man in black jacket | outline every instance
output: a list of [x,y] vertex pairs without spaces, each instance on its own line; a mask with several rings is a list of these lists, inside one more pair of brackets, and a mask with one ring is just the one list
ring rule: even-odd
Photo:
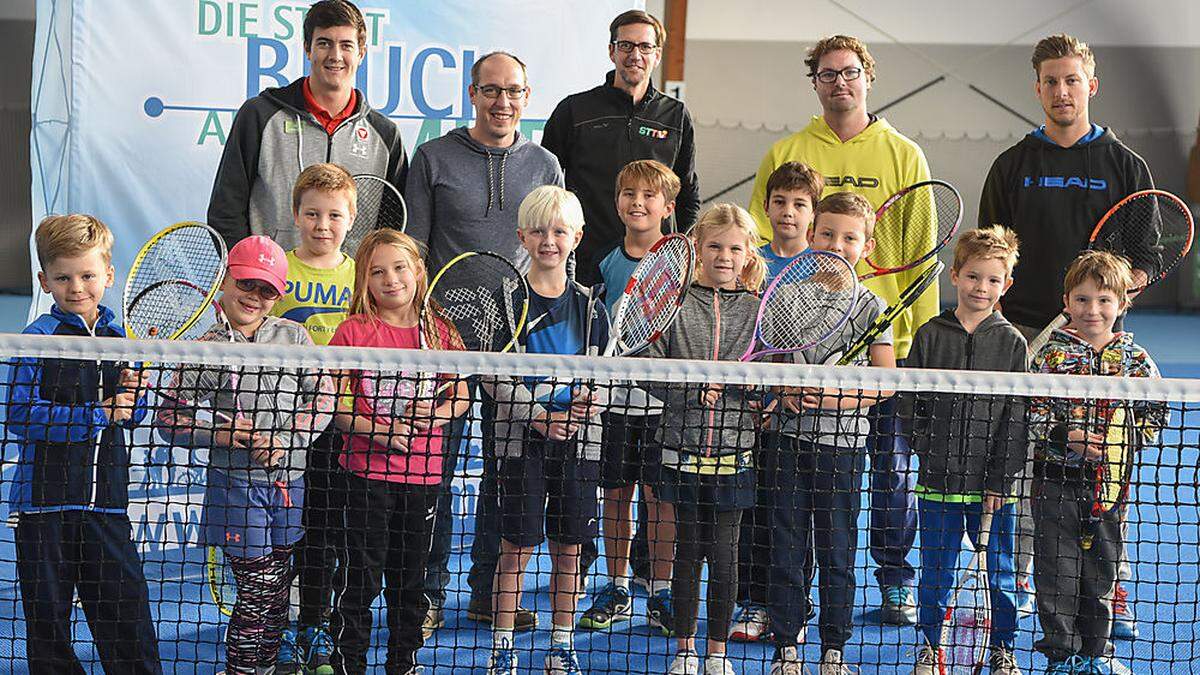
[[609,56],[616,69],[608,73],[605,84],[563,99],[547,121],[541,144],[557,156],[565,174],[566,187],[580,197],[587,225],[582,242],[576,250],[576,279],[587,286],[600,282],[598,263],[621,241],[625,230],[616,212],[614,180],[619,171],[632,160],[655,159],[672,168],[681,181],[681,191],[676,200],[676,230],[684,231],[694,223],[699,211],[699,190],[696,172],[694,135],[691,117],[683,103],[653,88],[651,74],[659,61],[666,33],[657,18],[639,10],[629,10],[616,17],[610,25]]
[[[1030,341],[1063,310],[1061,296],[1066,269],[1085,246],[1096,223],[1119,200],[1136,191],[1153,188],[1153,180],[1145,161],[1116,138],[1112,131],[1089,121],[1089,102],[1098,90],[1094,56],[1086,44],[1071,36],[1060,34],[1044,38],[1034,48],[1032,63],[1037,77],[1034,88],[1045,112],[1045,123],[996,158],[983,186],[978,225],[1000,224],[1015,230],[1021,241],[1021,259],[1015,270],[1013,284],[1001,303],[1004,314]],[[1020,501],[1016,555],[1018,598],[1023,608],[1032,608],[1031,584],[1033,528],[1028,498]],[[1114,595],[1113,637],[1136,637],[1136,625],[1125,601],[1125,590],[1119,582]],[[1121,251],[1133,261],[1135,284],[1141,286],[1161,262],[1150,248]],[[1120,579],[1129,579],[1129,565],[1122,560]],[[1021,481],[1019,495],[1027,498],[1028,481]]]

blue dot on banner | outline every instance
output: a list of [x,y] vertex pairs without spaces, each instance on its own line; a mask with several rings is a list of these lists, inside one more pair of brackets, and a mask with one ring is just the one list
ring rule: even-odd
[[148,97],[144,104],[144,112],[150,117],[157,117],[161,115],[164,110],[164,104],[161,98],[155,97]]

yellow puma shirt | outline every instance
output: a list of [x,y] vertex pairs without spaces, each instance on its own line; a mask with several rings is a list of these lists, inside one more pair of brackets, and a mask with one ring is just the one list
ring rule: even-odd
[[347,317],[355,279],[355,262],[348,256],[343,256],[343,260],[338,266],[328,269],[317,268],[304,263],[293,250],[287,253],[288,272],[286,293],[278,300],[272,311],[272,315],[292,320],[304,326],[315,344],[327,345],[339,324]]
[[[775,169],[789,161],[804,162],[821,173],[825,180],[823,196],[842,191],[861,193],[877,210],[891,195],[908,186],[931,178],[926,158],[918,145],[900,133],[883,118],[877,118],[855,137],[843,142],[820,115],[815,115],[806,128],[775,143],[762,160],[756,178],[748,210],[756,221],[761,239],[771,241],[773,233],[764,209],[767,180]],[[900,360],[907,356],[916,329],[939,312],[938,287],[936,282],[910,309],[899,317],[892,326],[896,356]],[[897,301],[901,292],[924,270],[923,266],[916,269],[864,281],[864,286],[891,305]],[[870,266],[861,260],[857,267],[860,274],[870,270]]]

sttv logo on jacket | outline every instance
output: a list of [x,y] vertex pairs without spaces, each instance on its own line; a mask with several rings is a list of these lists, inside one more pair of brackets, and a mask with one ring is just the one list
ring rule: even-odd
[[1108,189],[1108,183],[1105,179],[1070,176],[1024,176],[1021,186],[1027,188],[1033,187],[1055,189],[1077,189],[1103,191]]
[[640,136],[645,136],[661,140],[668,139],[669,131],[665,129],[658,129],[647,126],[640,126],[638,132]]

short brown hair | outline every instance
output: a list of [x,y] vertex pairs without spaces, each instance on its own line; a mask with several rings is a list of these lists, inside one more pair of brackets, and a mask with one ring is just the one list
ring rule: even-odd
[[666,39],[666,30],[662,23],[652,15],[642,10],[628,10],[618,15],[610,24],[610,43],[616,42],[618,29],[623,26],[634,24],[646,24],[653,28],[656,39],[656,46],[664,46]]
[[983,260],[996,259],[1004,262],[1009,277],[1018,261],[1019,239],[1014,231],[1001,225],[995,224],[964,232],[956,242],[952,270],[956,272],[971,259],[979,259]]
[[35,232],[35,246],[40,265],[44,269],[51,263],[60,258],[67,257],[79,257],[99,247],[106,264],[111,264],[111,252],[114,241],[114,237],[110,229],[96,217],[84,214],[48,215],[38,225]]
[[497,56],[504,56],[509,58],[518,64],[527,85],[528,81],[527,68],[525,63],[519,58],[510,52],[498,50],[485,54],[473,63],[470,72],[472,86],[478,86],[479,82],[479,74],[483,63],[490,58]]
[[876,219],[875,211],[868,200],[861,195],[853,192],[844,191],[829,194],[818,202],[814,211],[814,224],[821,213],[828,213],[851,216],[861,219],[864,225],[866,239],[872,238]]
[[1069,295],[1073,289],[1088,280],[1093,281],[1100,289],[1114,292],[1123,304],[1129,302],[1128,294],[1134,284],[1130,263],[1126,258],[1107,251],[1091,250],[1083,253],[1073,261],[1067,271],[1064,281],[1064,294]]
[[875,68],[876,62],[867,49],[866,45],[856,37],[843,35],[833,35],[820,40],[810,49],[804,62],[809,69],[808,78],[815,78],[817,74],[820,60],[825,54],[836,51],[847,50],[854,52],[859,58],[863,65],[864,73],[870,82],[875,81]]
[[361,53],[365,53],[367,41],[367,30],[365,21],[361,12],[350,0],[321,0],[312,5],[308,10],[303,23],[303,35],[305,51],[311,51],[313,35],[317,29],[344,26],[349,26],[357,29],[359,49]]
[[616,177],[615,188],[618,196],[623,187],[643,185],[663,194],[666,201],[673,201],[679,194],[681,187],[681,182],[677,175],[666,165],[656,160],[636,160],[624,166]]
[[292,194],[292,207],[293,215],[298,213],[303,195],[310,190],[315,190],[328,193],[337,192],[345,193],[352,213],[356,210],[357,190],[353,178],[347,170],[339,165],[332,163],[313,164],[304,169],[297,178]]
[[799,190],[807,193],[814,208],[820,198],[824,188],[824,179],[822,175],[810,166],[801,162],[791,161],[781,165],[772,172],[767,180],[766,197],[768,201],[775,191],[786,190]]
[[1079,57],[1089,77],[1094,76],[1096,64],[1094,54],[1088,45],[1074,37],[1064,33],[1060,33],[1044,38],[1037,43],[1034,49],[1031,61],[1036,75],[1040,78],[1040,66],[1044,61],[1073,56]]

